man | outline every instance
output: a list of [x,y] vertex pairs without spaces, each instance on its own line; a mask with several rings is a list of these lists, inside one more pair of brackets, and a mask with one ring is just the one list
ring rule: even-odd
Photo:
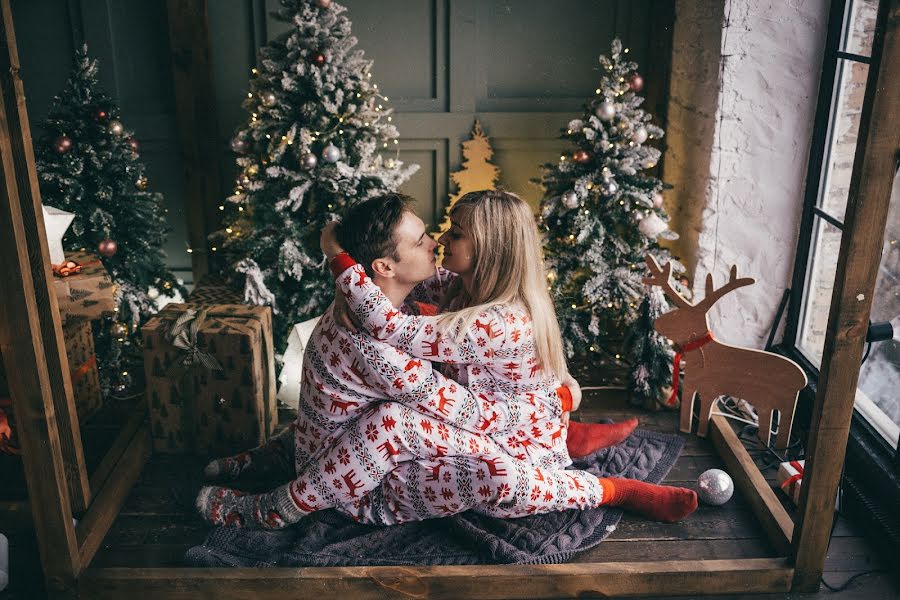
[[[509,402],[494,402],[478,396],[437,372],[427,360],[415,359],[364,333],[357,333],[336,324],[331,306],[313,332],[304,357],[304,372],[298,416],[291,428],[270,441],[267,445],[236,456],[212,462],[205,471],[209,479],[232,479],[247,473],[276,475],[286,480],[309,469],[318,469],[317,461],[339,436],[375,403],[391,399],[458,430],[490,435],[527,423],[537,410],[543,417],[548,407],[527,405],[525,399],[509,398]],[[427,233],[424,223],[408,208],[409,198],[395,193],[361,202],[349,209],[337,231],[341,246],[347,249],[395,306],[413,313],[434,312],[435,306],[419,301],[405,301],[410,298],[432,299],[442,296],[446,281],[436,269],[435,242]],[[571,425],[583,432],[581,438],[590,442],[579,456],[621,441],[634,429],[635,421],[614,425]],[[211,492],[199,508],[212,522],[221,521],[223,510],[212,511],[223,498]],[[559,389],[564,411],[572,408],[567,387]],[[348,512],[359,508],[362,496],[349,500]],[[273,522],[283,517],[276,509]],[[220,519],[208,517],[214,511]]]

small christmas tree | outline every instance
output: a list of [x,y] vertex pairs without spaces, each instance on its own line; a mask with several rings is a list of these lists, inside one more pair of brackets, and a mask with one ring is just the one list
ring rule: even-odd
[[44,135],[35,148],[43,204],[72,212],[76,215],[63,243],[65,249],[96,252],[118,287],[118,311],[116,317],[94,321],[94,339],[103,394],[124,391],[131,382],[132,359],[140,361],[140,352],[128,352],[140,341],[139,323],[157,309],[150,289],[166,291],[184,291],[166,265],[163,249],[167,231],[161,194],[150,191],[144,165],[139,158],[139,142],[121,121],[118,107],[98,88],[98,61],[90,59],[85,46],[76,52],[74,69],[61,94],[55,97],[44,125]]
[[319,248],[319,233],[324,224],[340,215],[349,204],[396,189],[416,171],[417,166],[405,166],[394,157],[384,157],[380,152],[397,152],[398,136],[387,101],[372,81],[372,62],[363,59],[343,7],[328,0],[281,0],[282,7],[274,16],[292,28],[259,50],[259,65],[252,70],[248,93],[243,105],[249,114],[248,121],[238,129],[231,143],[240,172],[234,194],[223,206],[224,229],[211,237],[212,251],[223,250],[227,262],[221,267],[230,278],[243,282],[247,301],[274,306],[276,346],[283,351],[290,326],[322,313],[333,299],[334,285]]
[[449,213],[456,201],[464,195],[470,192],[496,188],[500,173],[500,168],[490,162],[493,152],[489,139],[484,133],[480,123],[477,119],[473,126],[471,139],[462,143],[463,161],[461,169],[451,174],[451,180],[457,185],[457,191],[449,197],[449,201],[445,211],[445,218],[433,235],[436,240],[450,228],[450,222]]
[[[641,384],[633,388],[637,402],[644,404],[651,395],[654,400],[671,375],[655,367],[671,350],[655,341],[626,347],[639,355],[626,354],[621,342],[630,334],[634,339],[654,337],[651,321],[638,320],[639,308],[648,291],[642,280],[644,273],[644,256],[649,252],[664,262],[672,259],[656,242],[656,237],[677,238],[666,226],[667,218],[662,202],[663,182],[649,173],[641,173],[656,166],[661,152],[644,143],[662,137],[664,131],[650,122],[651,116],[640,108],[644,99],[636,94],[644,86],[635,63],[627,60],[627,51],[618,39],[613,41],[611,56],[600,56],[601,80],[582,117],[569,122],[561,137],[574,145],[573,151],[562,156],[557,164],[545,164],[541,182],[545,190],[539,219],[546,234],[545,253],[550,270],[548,278],[556,303],[567,356],[595,362],[598,352],[613,364],[631,369],[633,380],[639,372]],[[674,271],[681,272],[684,268],[673,260]]]

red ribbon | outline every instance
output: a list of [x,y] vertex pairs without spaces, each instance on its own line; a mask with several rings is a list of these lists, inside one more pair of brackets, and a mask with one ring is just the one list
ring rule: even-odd
[[804,472],[804,468],[802,464],[798,461],[790,461],[790,465],[798,472],[791,476],[784,481],[780,486],[782,489],[786,489],[794,483],[802,478]]
[[76,369],[71,371],[71,376],[73,384],[74,383],[87,374],[97,363],[96,356],[92,356],[90,359]]
[[677,400],[678,391],[680,379],[680,364],[684,354],[701,347],[710,342],[714,341],[711,331],[707,331],[703,336],[690,341],[682,346],[676,346],[676,352],[673,363],[673,375],[672,392],[666,403],[669,406],[674,406]]

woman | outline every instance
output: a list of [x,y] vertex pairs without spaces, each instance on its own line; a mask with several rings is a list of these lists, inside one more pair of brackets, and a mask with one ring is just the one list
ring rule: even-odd
[[[368,411],[322,456],[321,461],[275,492],[249,497],[221,488],[201,492],[197,506],[214,523],[238,524],[250,521],[264,527],[282,527],[316,510],[342,505],[355,516],[371,522],[394,523],[443,515],[473,508],[495,516],[512,517],[551,511],[607,505],[619,506],[657,520],[678,521],[695,510],[697,501],[694,491],[620,479],[598,478],[586,472],[563,469],[571,463],[565,445],[565,428],[560,425],[562,406],[556,390],[565,371],[558,326],[545,285],[538,237],[528,205],[514,195],[500,192],[479,192],[462,197],[451,214],[452,228],[443,238],[446,266],[459,274],[452,287],[458,292],[444,303],[461,310],[434,317],[403,315],[368,278],[364,270],[326,240],[339,286],[365,328],[414,356],[453,365],[459,381],[490,402],[493,397],[525,397],[534,409],[531,427],[491,436],[455,429],[404,406],[385,402]],[[211,519],[211,504],[218,509]]]

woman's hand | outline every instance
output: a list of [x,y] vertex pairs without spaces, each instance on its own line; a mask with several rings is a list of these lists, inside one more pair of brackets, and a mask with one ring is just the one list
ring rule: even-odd
[[320,235],[320,248],[329,261],[339,254],[345,251],[340,245],[337,240],[335,229],[338,225],[338,221],[332,221],[323,228]]
[[353,333],[358,333],[358,328],[360,324],[356,316],[351,310],[345,297],[340,289],[336,289],[334,304],[332,311],[333,318],[336,324],[348,330]]
[[561,382],[564,385],[569,389],[572,397],[572,406],[571,411],[574,412],[579,408],[582,397],[582,393],[578,383],[570,374],[566,373]]

